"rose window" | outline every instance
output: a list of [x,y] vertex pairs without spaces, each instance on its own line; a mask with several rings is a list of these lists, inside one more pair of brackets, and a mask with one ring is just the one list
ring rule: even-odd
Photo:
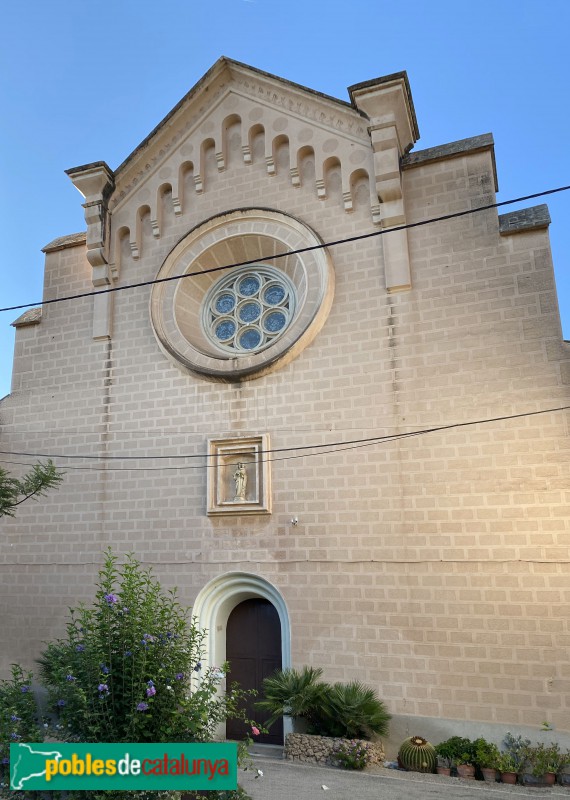
[[203,305],[203,326],[209,340],[218,347],[235,355],[258,352],[268,346],[285,332],[293,317],[295,306],[295,290],[290,280],[282,273],[270,267],[253,268],[248,266],[234,271],[217,282],[206,295]]

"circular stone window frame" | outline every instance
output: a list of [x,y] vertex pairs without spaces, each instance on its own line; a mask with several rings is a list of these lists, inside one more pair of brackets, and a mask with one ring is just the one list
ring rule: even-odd
[[[161,282],[153,285],[150,298],[150,313],[153,330],[161,349],[176,365],[201,376],[215,380],[235,381],[255,378],[286,365],[300,354],[314,339],[325,323],[331,308],[334,295],[335,277],[332,260],[320,237],[306,224],[289,215],[268,209],[250,208],[220,214],[202,223],[181,239],[167,256],[156,277]],[[236,269],[250,264],[254,271],[257,266],[269,265],[286,275],[295,288],[296,302],[293,318],[284,332],[273,342],[259,351],[231,354],[214,346],[205,335],[199,318],[200,312],[184,326],[181,321],[184,294],[180,291],[182,282],[193,280],[195,285],[191,300],[200,310],[207,293],[225,272],[207,272],[213,266],[210,252],[224,243],[229,253],[240,251],[240,240],[244,237],[256,237],[258,241],[267,240],[275,253],[285,253],[280,257],[271,259],[271,252],[254,259],[242,261]],[[175,280],[175,276],[196,273],[196,278]],[[306,248],[315,248],[292,256],[285,254]]]

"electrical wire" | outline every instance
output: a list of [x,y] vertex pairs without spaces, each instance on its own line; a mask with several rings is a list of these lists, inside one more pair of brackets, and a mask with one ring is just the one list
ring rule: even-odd
[[[363,439],[304,445],[293,447],[258,450],[258,454],[288,453],[293,452],[298,454],[278,457],[261,459],[249,462],[244,459],[244,463],[269,463],[337,453],[392,442],[443,431],[452,430],[474,425],[479,425],[531,417],[544,414],[570,410],[570,405],[553,408],[496,417],[474,420],[401,433]],[[90,459],[102,461],[115,460],[193,459],[218,459],[218,454],[189,454],[174,456],[163,455],[153,456],[112,456],[84,454],[75,455],[35,453],[14,451],[0,451],[0,454],[26,457],[56,459],[68,458],[75,459]],[[163,471],[217,468],[217,463],[193,466],[186,465],[163,467],[113,467],[101,466],[95,467],[64,465],[64,470],[119,471]],[[0,463],[25,466],[30,464],[0,459]],[[318,452],[298,453],[303,450],[315,450]]]
[[500,207],[530,200],[565,191],[570,190],[570,185],[568,185],[512,199],[485,205],[473,209],[469,209],[419,221],[333,241],[288,251],[278,254],[220,266],[196,272],[190,272],[147,281],[111,287],[103,289],[12,306],[0,308],[0,312],[4,312],[70,301],[132,289],[145,287],[168,282],[217,272],[260,263],[330,247],[361,241],[391,233],[415,228],[439,222],[457,218]]

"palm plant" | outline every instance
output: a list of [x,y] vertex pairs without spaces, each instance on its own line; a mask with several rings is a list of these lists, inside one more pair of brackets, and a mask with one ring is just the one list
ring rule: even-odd
[[346,684],[338,683],[329,688],[323,710],[323,717],[320,721],[322,727],[325,727],[329,736],[338,736],[348,738],[371,738],[374,734],[385,735],[388,731],[388,724],[391,717],[384,704],[377,696],[375,691],[358,681],[354,681]]
[[322,674],[322,669],[305,666],[300,671],[293,668],[278,671],[264,680],[263,687],[264,699],[255,703],[255,708],[271,714],[265,724],[269,727],[283,715],[306,719],[310,726],[315,726],[330,687],[326,683],[318,681]]

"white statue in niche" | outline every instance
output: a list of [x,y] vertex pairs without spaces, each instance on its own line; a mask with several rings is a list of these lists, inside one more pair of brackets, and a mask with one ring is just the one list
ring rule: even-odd
[[235,491],[234,502],[246,502],[247,473],[246,472],[244,462],[239,462],[233,475],[233,479],[235,484]]

